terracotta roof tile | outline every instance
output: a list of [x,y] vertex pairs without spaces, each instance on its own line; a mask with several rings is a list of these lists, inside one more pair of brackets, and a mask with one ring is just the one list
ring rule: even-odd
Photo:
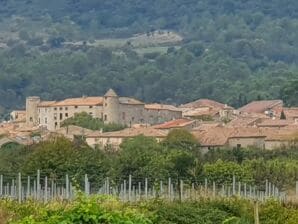
[[291,108],[283,108],[283,110],[286,116],[286,119],[298,118],[298,107],[293,107]]
[[188,103],[180,106],[182,108],[191,108],[206,107],[210,107],[222,109],[225,107],[225,104],[220,103],[213,100],[207,99],[200,99],[198,100],[197,100],[193,102]]
[[151,127],[158,129],[163,129],[180,128],[185,127],[192,124],[196,122],[197,121],[186,119],[175,119],[177,120],[168,121],[170,122],[165,122],[165,123],[153,126]]
[[71,98],[60,101],[53,104],[50,106],[58,106],[56,107],[63,106],[93,106],[102,105],[103,103],[103,97],[83,97],[79,98]]
[[195,117],[207,115],[212,116],[216,115],[222,109],[218,108],[204,107],[200,107],[202,108],[182,108],[183,112],[183,116],[186,117]]
[[152,110],[162,110],[177,111],[181,111],[180,109],[172,105],[160,104],[155,103],[153,104],[147,104],[145,105],[145,109]]
[[288,120],[284,120],[276,119],[275,120],[271,119],[264,119],[259,123],[256,125],[259,127],[285,127],[290,125],[293,124],[293,121]]
[[103,138],[115,137],[116,138],[125,138],[134,137],[139,135],[143,135],[149,137],[155,137],[164,138],[167,136],[167,132],[165,131],[160,130],[152,128],[148,127],[150,128],[128,128],[120,131],[101,133],[94,133],[87,136],[88,139],[88,137],[90,138],[94,137]]
[[264,113],[266,110],[271,109],[275,107],[282,107],[283,103],[283,101],[281,100],[265,100],[261,101],[254,101],[240,108],[239,109],[240,112],[253,113]]
[[40,107],[48,107],[56,103],[56,101],[42,101],[37,105]]

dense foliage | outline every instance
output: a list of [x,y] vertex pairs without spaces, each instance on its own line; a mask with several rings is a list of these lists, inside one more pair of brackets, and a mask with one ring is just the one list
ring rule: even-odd
[[[0,17],[1,41],[6,47],[0,50],[0,104],[2,112],[9,108],[24,106],[24,97],[30,95],[39,95],[45,99],[59,99],[71,96],[92,95],[101,95],[111,86],[121,95],[134,96],[146,101],[158,101],[180,103],[204,97],[215,99],[239,107],[248,101],[256,99],[281,98],[289,105],[297,105],[298,53],[297,39],[298,33],[297,2],[293,0],[281,1],[277,0],[267,1],[256,0],[246,1],[217,0],[185,1],[156,0],[152,1],[123,0],[119,2],[115,0],[106,1],[58,0],[54,1],[36,0],[17,2],[13,0],[1,1]],[[162,45],[150,42],[141,47],[130,43],[129,39],[116,46],[112,38],[126,38],[138,33],[146,33],[149,37],[154,30],[172,30],[183,36],[184,41],[180,43],[173,42]],[[95,42],[105,37],[107,42]],[[72,47],[65,47],[70,41]],[[84,44],[76,44],[81,40]]]
[[92,130],[101,130],[104,132],[108,132],[121,130],[125,128],[126,126],[119,124],[104,124],[104,123],[101,119],[97,118],[93,118],[92,116],[85,112],[81,113],[78,113],[74,115],[74,116],[63,121],[62,126],[63,127],[64,126],[73,125],[85,128]]
[[[71,142],[63,138],[56,138],[50,141],[27,147],[5,145],[0,151],[0,172],[6,178],[16,177],[18,171],[25,175],[35,176],[38,169],[45,175],[55,180],[64,180],[66,174],[75,179],[79,184],[83,184],[84,174],[88,174],[90,182],[94,185],[101,185],[106,177],[110,177],[116,185],[131,175],[136,183],[148,178],[149,184],[156,184],[160,180],[167,181],[170,176],[173,182],[178,184],[180,179],[188,183],[203,184],[206,177],[209,181],[213,181],[218,185],[231,183],[234,174],[239,182],[261,186],[265,186],[266,179],[282,190],[293,190],[298,176],[298,147],[269,151],[249,149],[230,149],[210,151],[202,155],[199,145],[187,131],[173,130],[165,140],[159,143],[153,138],[141,136],[125,140],[117,151],[111,147],[91,149],[82,141]],[[182,142],[177,133],[188,137]]]
[[[130,204],[122,203],[111,198],[98,197],[94,196],[88,198],[80,194],[75,200],[70,202],[52,202],[45,205],[37,202],[26,202],[22,204],[7,200],[0,201],[0,222],[4,224],[6,223],[17,224],[58,224],[63,223],[67,224],[78,223],[84,224],[91,223],[122,224],[171,224],[175,223],[184,224],[246,224],[253,223],[254,218],[253,209],[253,203],[245,200],[233,199],[206,200],[202,199],[197,202],[174,202],[150,201],[140,203]],[[273,201],[268,201],[260,206],[260,219],[262,224],[296,224],[298,220],[297,212],[297,208],[289,206],[284,206],[277,202]]]

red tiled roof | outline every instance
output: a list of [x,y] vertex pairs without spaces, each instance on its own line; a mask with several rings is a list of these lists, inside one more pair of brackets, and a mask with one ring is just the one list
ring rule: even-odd
[[175,119],[177,120],[168,121],[170,122],[165,122],[165,123],[153,126],[151,127],[158,129],[163,129],[180,128],[185,127],[196,122],[197,121],[186,119]]
[[200,99],[198,100],[197,100],[193,102],[188,103],[180,106],[182,108],[191,108],[206,107],[210,107],[223,109],[225,106],[225,104],[220,103],[213,100],[207,99]]
[[203,107],[199,107],[201,108],[182,108],[183,112],[183,116],[186,117],[195,117],[207,115],[213,116],[220,112],[220,108]]
[[51,105],[52,106],[87,106],[93,106],[102,105],[103,103],[103,97],[83,97],[79,98],[72,98],[66,99],[62,101],[57,102]]
[[48,107],[56,103],[56,101],[42,101],[37,105],[40,107]]
[[147,104],[145,105],[145,109],[152,110],[162,110],[177,111],[181,111],[180,109],[172,105],[161,104],[155,103],[153,104]]
[[284,114],[285,112],[286,119],[298,118],[298,107],[293,107],[291,108],[283,108]]
[[231,121],[226,125],[229,127],[243,127],[252,126],[256,124],[260,121],[260,118],[252,117],[237,117]]
[[261,101],[254,101],[240,108],[239,109],[240,112],[253,113],[264,113],[266,110],[271,109],[275,107],[282,107],[283,103],[283,101],[281,100],[265,100]]
[[290,125],[293,124],[293,121],[287,120],[282,120],[278,119],[272,120],[274,119],[266,119],[256,125],[259,127],[285,127]]
[[215,127],[201,126],[195,129],[192,133],[199,141],[202,146],[223,146],[227,143],[229,138],[263,138],[269,141],[279,140],[284,141],[290,140],[298,137],[298,125],[294,125],[286,127],[277,129],[278,128],[269,128],[247,127]]

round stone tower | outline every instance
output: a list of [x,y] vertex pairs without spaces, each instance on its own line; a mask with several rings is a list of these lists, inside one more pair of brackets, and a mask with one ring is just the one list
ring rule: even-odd
[[119,122],[120,113],[119,110],[120,106],[119,99],[118,95],[116,94],[114,90],[110,89],[104,96],[103,105],[103,117],[104,123],[114,123],[118,124]]
[[40,102],[40,97],[32,96],[26,98],[26,122],[27,126],[34,127],[39,125],[39,118],[38,109],[38,105]]

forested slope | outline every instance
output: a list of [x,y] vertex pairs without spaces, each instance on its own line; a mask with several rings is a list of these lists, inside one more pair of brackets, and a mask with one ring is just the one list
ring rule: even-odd
[[[174,0],[153,0],[149,1],[133,0],[111,0],[107,1],[89,0],[30,0],[24,1],[2,0],[0,12],[0,48],[0,105],[3,110],[24,105],[24,97],[30,95],[39,95],[46,99],[57,99],[73,96],[103,94],[107,88],[112,87],[120,94],[138,97],[146,101],[157,101],[173,103],[181,103],[203,97],[212,98],[237,107],[253,99],[282,98],[289,105],[297,105],[298,85],[298,2],[293,0],[271,0],[265,1],[257,0],[243,1],[221,0]],[[120,46],[109,44],[92,44],[101,39],[124,38],[128,38],[136,34],[145,33],[150,36],[154,30],[173,31],[183,37],[183,42],[165,44],[147,43],[146,50],[127,41]],[[83,40],[80,46],[66,47],[65,43],[76,43]]]

